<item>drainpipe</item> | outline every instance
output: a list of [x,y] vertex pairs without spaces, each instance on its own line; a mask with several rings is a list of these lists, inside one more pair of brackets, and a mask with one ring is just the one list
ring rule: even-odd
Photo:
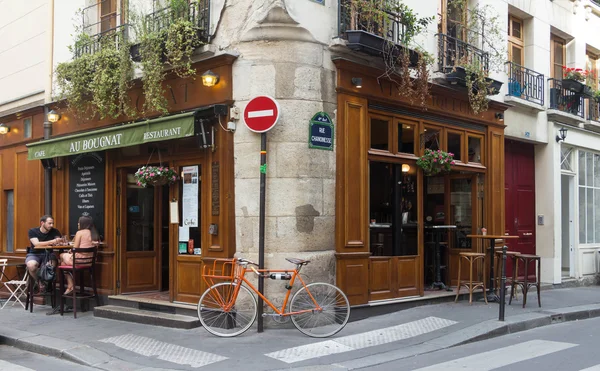
[[[47,42],[48,47],[47,62],[47,72],[48,72],[45,89],[44,119],[43,128],[43,139],[45,140],[50,139],[52,132],[52,123],[48,121],[47,115],[48,113],[48,104],[50,104],[52,99],[53,64],[54,40],[54,0],[49,0],[48,3],[49,8],[48,15]],[[52,215],[52,168],[44,168],[44,209],[46,215]]]

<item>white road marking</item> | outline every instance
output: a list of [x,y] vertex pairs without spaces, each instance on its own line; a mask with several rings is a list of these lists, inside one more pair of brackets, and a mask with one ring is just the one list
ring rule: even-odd
[[29,368],[17,365],[6,361],[0,360],[0,371],[33,371],[35,370]]
[[577,344],[540,340],[534,340],[501,348],[445,362],[419,369],[414,371],[435,371],[439,370],[450,371],[488,371],[513,364],[567,349],[577,346]]
[[248,118],[267,117],[274,116],[274,110],[272,109],[268,110],[266,110],[252,111],[248,112]]
[[222,356],[163,342],[150,338],[129,334],[99,340],[105,343],[111,343],[123,349],[145,356],[155,356],[159,359],[182,365],[189,365],[195,368],[200,367],[227,359],[228,358]]
[[293,363],[319,357],[380,345],[413,337],[427,333],[456,324],[458,322],[435,317],[428,317],[423,319],[395,326],[347,336],[325,341],[286,349],[266,354],[266,356],[288,363]]
[[597,364],[597,365],[587,368],[580,370],[581,371],[600,371],[600,364]]

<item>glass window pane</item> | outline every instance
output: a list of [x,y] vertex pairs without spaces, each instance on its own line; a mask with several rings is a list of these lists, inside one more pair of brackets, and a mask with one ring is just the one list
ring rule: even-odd
[[513,45],[511,45],[512,56],[512,60],[510,60],[514,63],[521,65],[523,64],[522,59],[522,50],[520,47]]
[[595,212],[594,231],[594,243],[599,243],[600,241],[600,189],[595,189],[594,192],[594,208]]
[[462,179],[451,179],[450,188],[450,194],[451,198],[450,203],[450,224],[457,226],[455,233],[455,239],[454,247],[459,248],[471,248],[471,239],[466,237],[467,235],[471,234],[473,221],[472,220],[472,196],[471,179]]
[[414,141],[415,127],[416,126],[404,123],[398,123],[398,152],[405,153],[414,154]]
[[370,148],[375,149],[385,150],[389,150],[388,139],[388,120],[384,120],[372,118],[371,120],[370,143]]
[[476,137],[469,137],[468,140],[468,162],[472,162],[481,163],[481,139]]
[[425,128],[424,131],[423,138],[423,142],[425,146],[425,149],[437,150],[440,149],[440,140],[439,142],[440,131],[439,129],[427,128]]
[[593,186],[594,182],[593,181],[593,154],[588,152],[586,154],[586,164],[587,162],[586,171],[586,185],[589,186]]
[[593,155],[594,159],[594,187],[600,187],[600,155],[596,154]]
[[554,63],[557,65],[563,65],[563,44],[560,42],[554,41]]
[[588,201],[586,205],[587,212],[586,219],[587,229],[586,233],[587,239],[586,237],[587,243],[593,243],[594,235],[594,222],[593,213],[594,209],[593,200],[593,189],[587,187],[587,199]]
[[146,188],[142,188],[134,184],[128,182],[127,187],[127,213],[126,217],[127,221],[126,227],[127,239],[127,251],[154,251],[154,187]]
[[521,34],[521,26],[520,22],[513,20],[512,23],[512,36],[519,39],[522,37]]
[[452,133],[448,133],[448,152],[453,153],[454,155],[454,159],[457,160],[462,161],[462,155],[461,151],[462,145],[462,135],[460,134]]
[[584,187],[580,187],[579,190],[579,243],[586,243],[586,193]]
[[31,118],[27,118],[23,120],[24,128],[24,138],[31,138],[32,136],[32,120]]
[[5,193],[7,206],[6,215],[6,229],[5,227],[6,234],[7,252],[14,252],[14,194],[13,190],[6,190]]
[[581,185],[585,185],[585,163],[586,165],[585,156],[585,152],[583,151],[579,151],[579,157],[578,155],[579,161],[579,167],[578,165],[579,171],[578,176],[579,184]]

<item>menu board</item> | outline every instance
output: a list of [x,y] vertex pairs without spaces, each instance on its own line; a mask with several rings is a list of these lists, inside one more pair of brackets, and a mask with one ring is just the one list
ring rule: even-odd
[[69,232],[72,237],[78,230],[77,225],[79,217],[84,216],[91,216],[93,220],[99,235],[104,238],[104,195],[105,173],[105,163],[104,152],[91,152],[69,157]]

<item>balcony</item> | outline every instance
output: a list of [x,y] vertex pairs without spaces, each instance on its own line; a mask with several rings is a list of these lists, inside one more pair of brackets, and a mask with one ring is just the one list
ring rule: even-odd
[[588,112],[588,120],[593,121],[600,123],[600,102],[594,99],[590,99],[589,101]]
[[200,0],[191,2],[190,3],[188,9],[177,11],[172,10],[170,7],[165,7],[147,15],[146,16],[149,25],[152,32],[159,32],[168,29],[173,22],[178,19],[185,18],[191,22],[197,30],[200,40],[205,43],[210,42],[209,27],[210,29],[210,0]]
[[[408,50],[409,52],[411,66],[415,66],[418,61],[419,55],[416,51],[409,49],[405,46],[405,41],[406,25],[402,23],[400,15],[386,11],[387,16],[382,24],[378,24],[360,11],[356,5],[356,0],[339,0],[338,7],[338,33],[339,37],[347,41],[346,46],[352,50],[375,56],[382,56],[386,50],[391,50],[395,57],[403,50]],[[396,48],[389,48],[387,43],[391,43]]]
[[[534,103],[543,107],[544,105],[544,92],[545,88],[544,83],[544,75],[512,62],[506,62],[508,77],[508,92],[507,97],[511,98],[513,97],[525,100],[529,102]],[[514,101],[511,99],[505,99],[507,100]]]
[[550,120],[554,118],[551,116],[558,116],[563,121],[568,121],[575,124],[580,123],[584,121],[584,100],[582,95],[573,92],[565,88],[560,80],[550,78],[548,79],[549,89],[549,97],[550,101],[548,115]]
[[438,40],[438,71],[447,74],[455,72],[456,67],[466,64],[479,64],[484,71],[489,71],[489,53],[461,40],[445,34],[437,34]]
[[81,38],[75,42],[74,51],[75,59],[85,55],[92,55],[97,53],[105,47],[113,48],[117,47],[123,43],[128,41],[129,35],[129,24],[116,25],[121,17],[116,14],[104,18],[99,22],[87,25],[83,27],[83,33]]

